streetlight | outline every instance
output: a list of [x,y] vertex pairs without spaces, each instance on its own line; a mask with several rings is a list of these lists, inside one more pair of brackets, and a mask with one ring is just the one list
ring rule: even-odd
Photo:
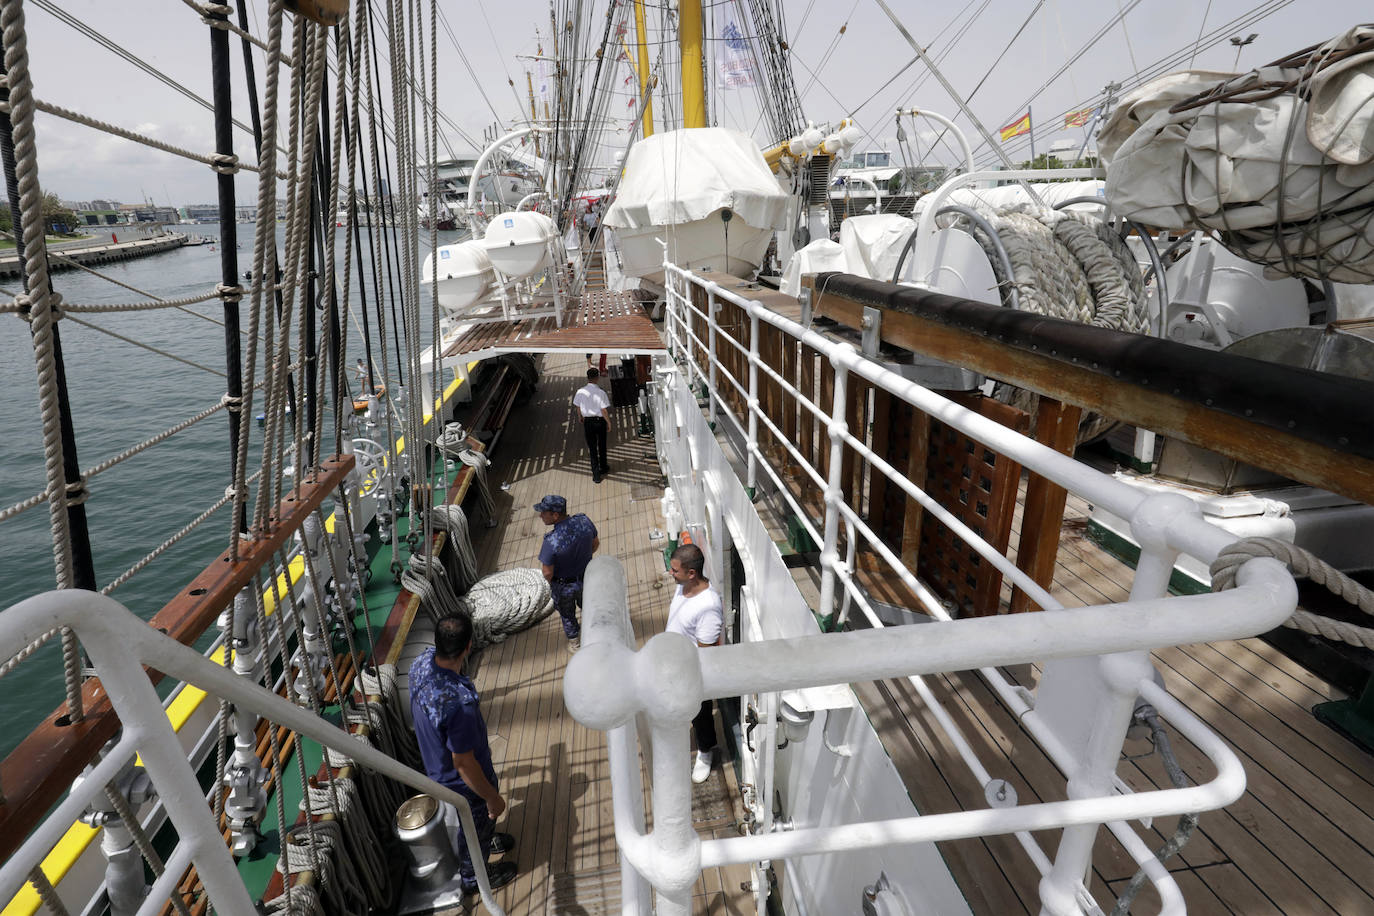
[[1241,49],[1250,44],[1258,37],[1257,33],[1251,33],[1243,39],[1237,35],[1230,38],[1230,44],[1237,48],[1235,60],[1233,64],[1233,70],[1237,69]]

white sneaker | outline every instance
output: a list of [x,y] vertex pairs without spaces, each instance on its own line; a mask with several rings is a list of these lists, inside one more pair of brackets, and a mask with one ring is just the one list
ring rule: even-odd
[[698,751],[695,757],[695,761],[691,773],[691,779],[694,784],[700,784],[705,782],[709,777],[711,772],[713,759],[713,752],[708,752]]

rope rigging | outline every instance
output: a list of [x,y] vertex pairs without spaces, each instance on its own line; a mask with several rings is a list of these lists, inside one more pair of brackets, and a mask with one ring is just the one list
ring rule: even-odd
[[[1298,545],[1268,537],[1252,537],[1235,542],[1220,553],[1210,568],[1212,591],[1220,591],[1235,587],[1238,569],[1251,559],[1258,557],[1271,557],[1280,561],[1297,577],[1307,578],[1315,584],[1320,585],[1366,615],[1374,616],[1374,592]],[[1299,609],[1283,625],[1306,633],[1368,649],[1374,649],[1374,628],[1363,627],[1334,618]]]

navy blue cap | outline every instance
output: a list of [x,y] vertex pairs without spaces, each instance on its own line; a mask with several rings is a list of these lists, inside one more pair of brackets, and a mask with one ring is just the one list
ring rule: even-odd
[[543,497],[533,508],[538,512],[549,511],[561,513],[565,513],[567,508],[567,501],[563,496],[550,494]]

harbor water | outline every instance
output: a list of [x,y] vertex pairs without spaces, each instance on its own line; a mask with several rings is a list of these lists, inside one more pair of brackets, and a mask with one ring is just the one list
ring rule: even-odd
[[[85,471],[217,404],[225,392],[225,345],[221,302],[213,300],[188,307],[202,318],[177,309],[70,314],[59,325],[80,468]],[[89,480],[86,506],[97,586],[103,588],[214,504],[230,484],[229,415],[223,410]],[[29,325],[8,315],[0,339],[0,379],[4,393],[0,442],[0,508],[7,508],[45,490],[42,425]],[[110,595],[147,620],[227,546],[232,525],[227,506]],[[207,293],[221,280],[218,225],[193,225],[172,228],[211,239],[209,243],[100,267],[100,273],[164,299]],[[54,556],[46,502],[0,524],[0,609],[56,586]],[[3,678],[8,716],[0,742],[0,754],[6,754],[64,701],[59,643],[56,639]],[[67,304],[131,303],[147,297],[80,270],[53,273],[53,285]],[[355,266],[347,361],[351,366],[363,352]],[[236,226],[240,275],[252,268],[254,225]],[[365,264],[366,295],[374,337],[377,314],[370,265]],[[249,455],[249,474],[257,464],[258,431],[254,426]],[[423,308],[422,340],[429,340],[429,309]],[[440,245],[460,239],[460,233],[440,233]],[[18,292],[18,283],[0,283],[6,297]],[[284,225],[277,224],[277,251],[283,250]],[[341,258],[345,232],[336,231],[336,251]],[[140,347],[87,325],[133,340],[163,353]],[[395,349],[389,346],[392,377],[396,374]],[[263,411],[260,392],[253,403],[254,415]],[[240,304],[247,331],[248,300]],[[391,310],[387,307],[387,337],[391,338]],[[371,243],[363,230],[364,257]]]

